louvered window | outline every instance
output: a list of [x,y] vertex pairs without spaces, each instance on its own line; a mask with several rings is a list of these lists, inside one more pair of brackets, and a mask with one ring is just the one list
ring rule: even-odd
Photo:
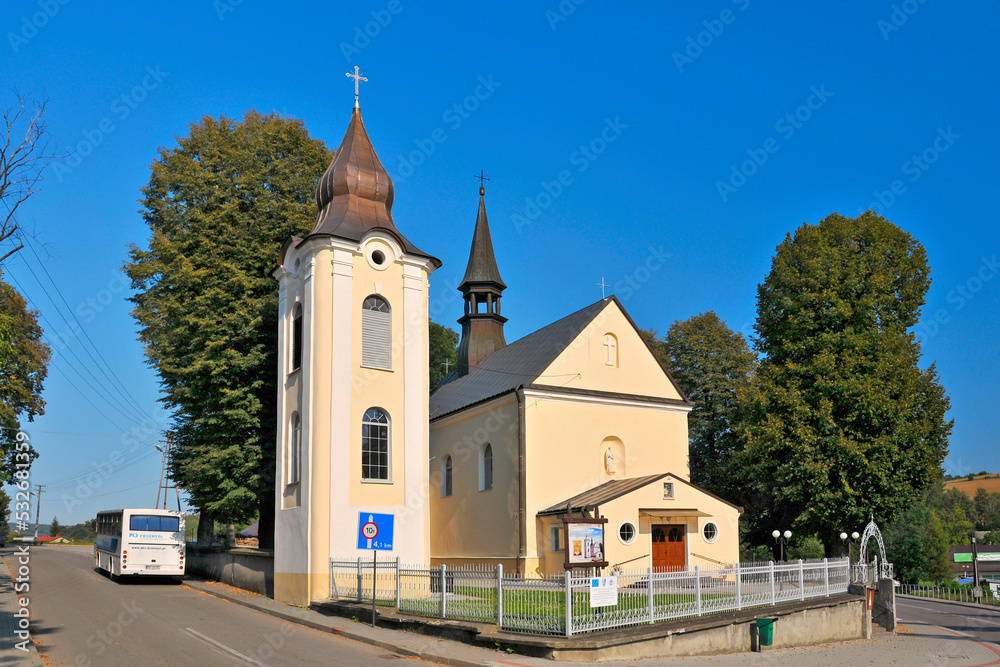
[[302,357],[302,305],[297,303],[293,312],[292,331],[291,370],[296,370],[301,367]]
[[362,427],[362,479],[367,480],[390,480],[390,463],[389,429],[390,423],[388,415],[378,408],[371,408],[365,412]]
[[391,310],[387,301],[380,297],[372,295],[364,300],[362,312],[362,365],[367,367],[387,369],[391,369]]

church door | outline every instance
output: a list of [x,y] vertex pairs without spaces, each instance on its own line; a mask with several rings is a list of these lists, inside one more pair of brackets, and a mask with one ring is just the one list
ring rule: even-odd
[[653,525],[652,530],[652,564],[655,571],[681,571],[686,568],[685,525]]

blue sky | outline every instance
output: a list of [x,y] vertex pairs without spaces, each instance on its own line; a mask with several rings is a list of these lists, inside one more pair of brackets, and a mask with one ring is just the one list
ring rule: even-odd
[[168,5],[11,0],[5,4],[0,51],[2,99],[47,97],[51,149],[75,155],[50,164],[40,190],[22,209],[21,222],[36,233],[38,260],[27,250],[3,268],[47,319],[47,335],[54,340],[69,327],[48,297],[76,315],[90,339],[69,333],[46,383],[47,413],[28,429],[40,455],[31,482],[44,484],[42,522],[76,523],[105,507],[152,505],[162,461],[153,447],[165,418],[157,403],[157,377],[144,363],[120,270],[129,243],[145,244],[148,236],[137,201],[158,147],[171,146],[203,115],[240,117],[249,108],[302,118],[311,134],[336,148],[349,121],[354,86],[343,74],[358,64],[365,76],[360,100],[368,132],[397,185],[393,218],[409,239],[445,262],[432,277],[431,308],[436,320],[451,325],[462,313],[458,293],[478,205],[476,173],[486,170],[488,211],[505,292],[508,341],[599,299],[603,277],[639,325],[664,332],[672,322],[712,308],[734,329],[751,334],[756,292],[785,233],[835,212],[853,216],[871,206],[919,239],[927,249],[934,279],[920,329],[925,365],[935,361],[952,402],[955,427],[946,468],[956,474],[996,468],[1000,303],[998,207],[994,183],[1000,131],[996,122],[999,6],[983,2],[958,5],[931,0],[819,3],[736,1],[604,4],[596,2],[421,3],[404,0],[343,3],[265,3],[258,0],[205,0]]

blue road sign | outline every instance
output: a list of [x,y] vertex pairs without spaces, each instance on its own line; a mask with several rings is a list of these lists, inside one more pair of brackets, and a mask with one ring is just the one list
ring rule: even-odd
[[393,550],[394,514],[381,514],[366,512],[360,512],[359,517],[358,540],[357,549],[388,551]]

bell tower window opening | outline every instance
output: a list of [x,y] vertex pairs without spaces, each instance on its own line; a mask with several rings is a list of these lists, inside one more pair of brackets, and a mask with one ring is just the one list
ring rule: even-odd
[[291,371],[297,370],[301,367],[302,359],[302,344],[303,334],[302,329],[303,315],[303,311],[301,303],[296,303],[293,310],[291,352]]
[[389,304],[383,297],[372,295],[364,299],[362,311],[362,366],[381,369],[391,369],[391,309]]

